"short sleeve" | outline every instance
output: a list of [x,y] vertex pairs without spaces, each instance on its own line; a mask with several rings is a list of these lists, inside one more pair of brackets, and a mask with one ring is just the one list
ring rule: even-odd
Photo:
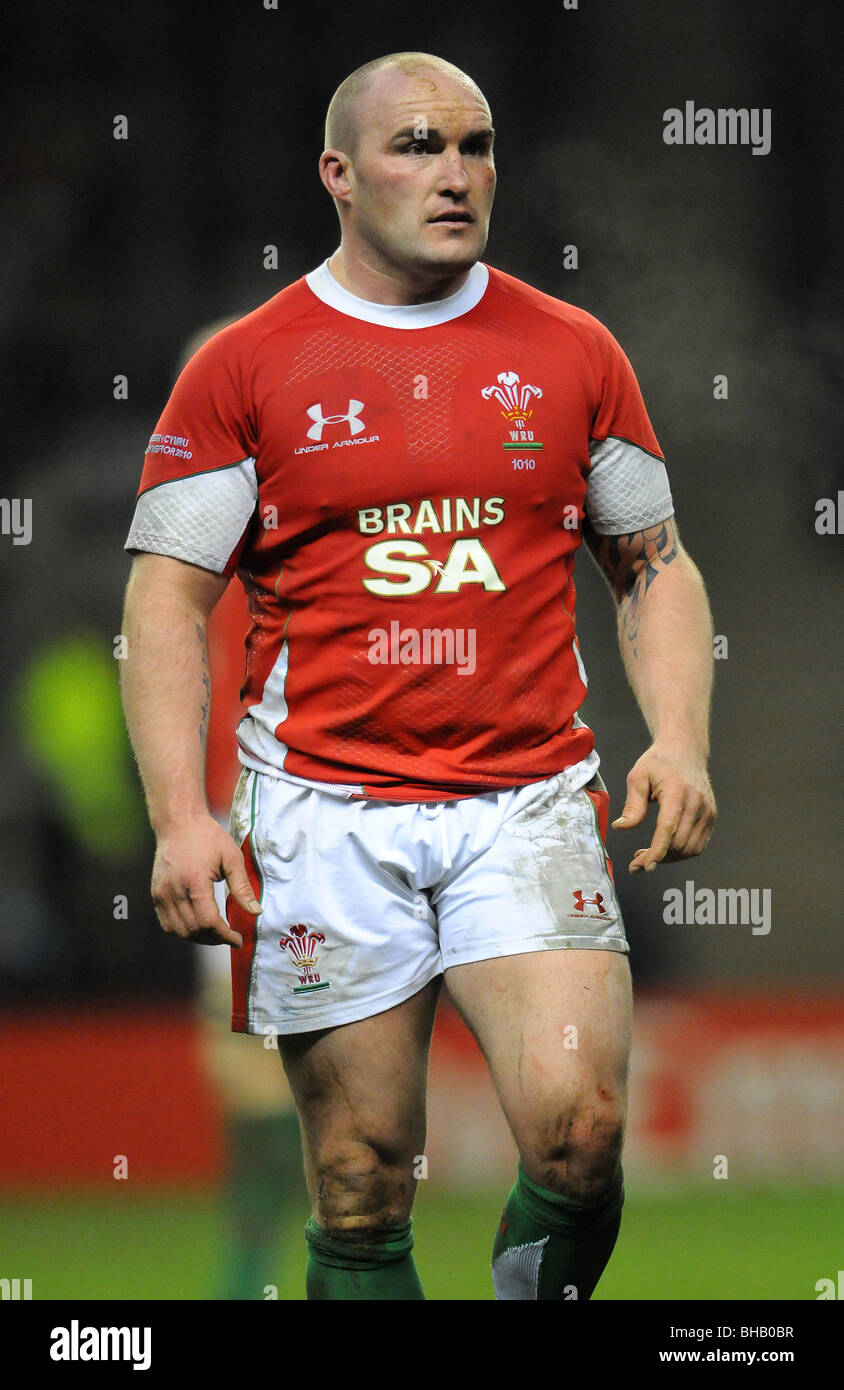
[[617,342],[605,328],[599,340],[600,352],[601,397],[592,425],[589,450],[591,467],[587,478],[586,512],[593,529],[600,534],[624,534],[651,526],[673,514],[673,505],[663,456],[649,419],[632,366]]
[[125,548],[171,556],[219,573],[233,572],[257,501],[256,442],[247,407],[237,338],[228,328],[210,339],[191,359],[181,373],[147,447],[135,513]]

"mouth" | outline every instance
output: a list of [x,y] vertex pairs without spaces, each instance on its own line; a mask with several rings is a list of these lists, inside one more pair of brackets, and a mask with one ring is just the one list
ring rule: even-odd
[[469,212],[461,210],[452,209],[436,216],[428,219],[429,224],[442,225],[453,227],[472,224],[474,219]]

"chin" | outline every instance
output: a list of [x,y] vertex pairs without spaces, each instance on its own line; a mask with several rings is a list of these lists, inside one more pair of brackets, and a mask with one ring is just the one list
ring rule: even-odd
[[433,249],[420,249],[416,258],[417,266],[434,271],[439,270],[450,273],[456,273],[469,270],[480,258],[485,248],[485,241],[474,239],[470,242],[460,242],[455,238],[454,243]]

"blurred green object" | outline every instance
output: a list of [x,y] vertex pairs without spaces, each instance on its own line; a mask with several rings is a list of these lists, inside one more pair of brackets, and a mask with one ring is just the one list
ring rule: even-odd
[[[815,1282],[835,1275],[839,1265],[844,1193],[828,1188],[761,1188],[717,1193],[684,1187],[663,1196],[628,1196],[617,1248],[594,1296],[596,1300],[816,1300]],[[114,1299],[190,1300],[215,1298],[213,1282],[222,1249],[223,1221],[214,1197],[165,1191],[160,1193],[28,1196],[4,1194],[0,1216],[0,1243],[6,1268],[20,1278],[33,1278],[33,1300]],[[436,1194],[423,1183],[415,1210],[416,1261],[428,1301],[492,1301],[489,1256],[502,1194]],[[304,1300],[306,1206],[292,1210],[279,1246],[277,1267],[285,1272],[276,1292],[280,1300]]]
[[107,639],[89,632],[69,633],[34,652],[15,690],[14,719],[26,750],[52,790],[66,825],[80,845],[99,857],[129,858],[143,847],[146,833],[145,813],[122,712],[119,691],[119,664]]

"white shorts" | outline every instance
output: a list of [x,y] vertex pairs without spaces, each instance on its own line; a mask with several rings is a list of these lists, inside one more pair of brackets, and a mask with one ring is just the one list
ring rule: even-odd
[[232,1027],[235,1032],[288,1034],[327,1028],[380,1013],[407,999],[453,965],[541,950],[582,948],[629,951],[604,845],[609,799],[600,777],[576,791],[568,785],[565,772],[528,786],[438,803],[392,803],[376,798],[348,799],[244,768],[236,791],[230,821],[231,834],[244,851],[248,874],[264,912],[255,920],[228,898],[228,920],[245,939],[242,950],[232,949],[233,1004]]

